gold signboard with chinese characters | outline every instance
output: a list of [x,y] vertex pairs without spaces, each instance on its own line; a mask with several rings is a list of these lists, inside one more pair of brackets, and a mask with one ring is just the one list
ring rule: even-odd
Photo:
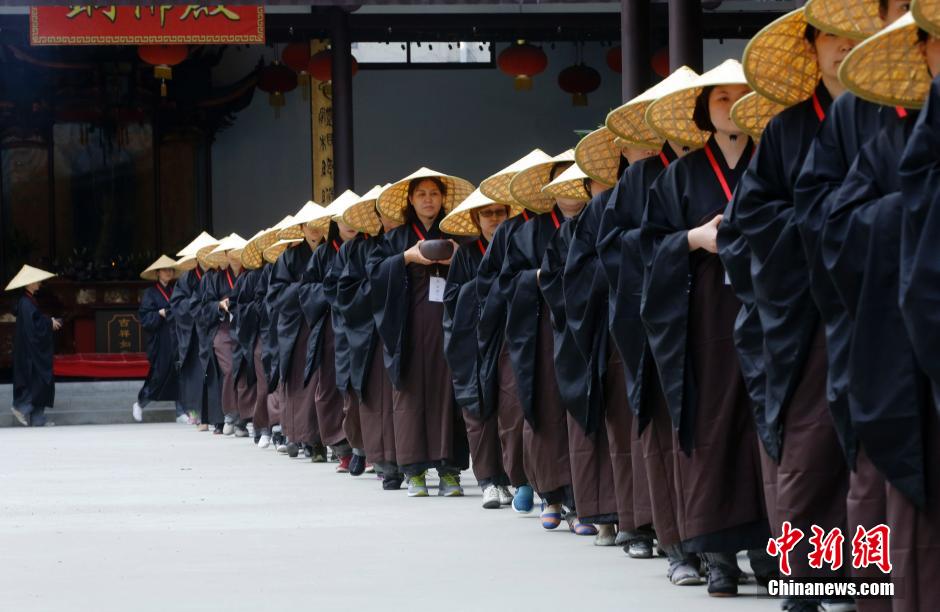
[[142,327],[135,311],[97,311],[96,316],[96,353],[136,353],[144,350]]
[[[316,202],[324,205],[332,202],[334,195],[333,168],[332,82],[319,81],[311,77],[311,127],[312,149],[312,186],[313,190],[312,199]],[[311,54],[313,55],[328,47],[324,40],[312,40],[311,45]]]

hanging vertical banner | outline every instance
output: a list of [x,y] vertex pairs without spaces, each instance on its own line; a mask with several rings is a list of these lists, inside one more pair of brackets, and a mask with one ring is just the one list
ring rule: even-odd
[[[311,76],[311,117],[313,200],[324,205],[332,201],[334,196],[333,165],[332,87],[331,81],[319,81]],[[311,56],[328,47],[325,40],[312,40],[311,45]]]
[[69,6],[39,6],[30,8],[30,41],[32,45],[115,45],[138,44],[202,44],[265,43],[264,6],[221,5],[169,5],[147,6],[119,5],[73,5]]

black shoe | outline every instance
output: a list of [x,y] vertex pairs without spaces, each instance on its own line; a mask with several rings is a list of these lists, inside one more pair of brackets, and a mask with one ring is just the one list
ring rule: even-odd
[[303,443],[303,453],[305,458],[310,459],[313,457],[313,449],[311,445],[305,443],[304,445]]
[[714,597],[730,597],[737,596],[738,592],[738,576],[725,568],[714,565],[710,565],[708,569],[708,595]]
[[257,446],[260,440],[261,436],[260,434],[256,434],[254,437],[254,444]]
[[382,486],[383,490],[399,490],[403,482],[401,475],[392,476],[383,478]]
[[320,442],[316,442],[312,447],[312,455],[311,459],[313,463],[323,463],[327,462],[327,450],[325,446]]
[[349,473],[353,476],[359,476],[364,473],[366,465],[366,457],[359,455],[353,454],[350,460],[349,467]]
[[630,557],[636,559],[650,559],[653,555],[653,549],[652,540],[641,537],[633,539],[623,546],[624,552]]
[[221,435],[223,432],[223,425],[221,424],[217,424],[214,426],[213,433],[215,435]]
[[298,457],[299,452],[299,448],[296,443],[290,442],[287,446],[287,453],[290,458],[294,458]]

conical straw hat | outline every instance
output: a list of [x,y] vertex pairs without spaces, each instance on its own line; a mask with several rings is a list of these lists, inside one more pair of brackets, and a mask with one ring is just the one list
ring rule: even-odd
[[346,190],[345,192],[319,211],[311,215],[307,222],[316,227],[323,232],[327,232],[331,221],[338,217],[341,217],[343,212],[351,205],[355,203],[359,200],[359,196],[350,190]]
[[299,211],[292,216],[292,223],[290,226],[280,229],[277,234],[278,240],[302,239],[305,237],[301,226],[311,222],[322,219],[325,207],[313,201],[308,201]]
[[560,174],[552,181],[543,187],[542,191],[553,199],[560,198],[565,198],[580,201],[589,201],[591,197],[585,186],[585,180],[590,178],[579,166],[575,164]]
[[387,184],[383,186],[376,185],[348,207],[343,213],[342,216],[344,223],[360,232],[372,235],[377,235],[382,228],[382,224],[375,209],[375,203],[382,191],[391,186]]
[[214,244],[209,244],[198,249],[196,253],[196,259],[201,267],[207,270],[211,268],[218,267],[217,264],[209,260],[209,256],[221,242],[220,240]]
[[760,138],[769,121],[787,107],[768,99],[756,92],[751,92],[742,98],[732,107],[731,114],[732,121],[744,132],[756,140]]
[[583,137],[575,148],[575,162],[588,177],[609,187],[616,184],[622,156],[621,146],[616,142],[617,138],[607,127],[602,127]]
[[745,75],[752,89],[771,101],[787,106],[803,101],[811,96],[818,84],[821,75],[816,58],[805,36],[806,22],[802,7],[785,15],[764,28],[750,40],[744,52],[742,62]]
[[[441,221],[440,228],[445,233],[456,235],[470,236],[480,234],[480,229],[472,219],[471,211],[499,203],[483,194],[479,188],[474,191]],[[516,214],[521,211],[521,207],[516,204]]]
[[539,149],[535,149],[522,158],[482,181],[480,185],[480,190],[483,195],[499,203],[510,205],[518,205],[509,190],[509,185],[512,179],[521,171],[541,163],[550,162],[551,157]]
[[175,268],[181,272],[183,272],[192,270],[196,268],[197,260],[195,255],[183,255],[180,259],[176,261]]
[[931,34],[936,37],[940,37],[940,0],[914,0],[911,6],[911,12],[920,27]]
[[376,205],[383,215],[401,222],[404,222],[404,211],[408,203],[408,189],[412,180],[423,178],[438,178],[444,183],[446,190],[443,200],[443,208],[445,212],[450,212],[457,204],[465,199],[474,189],[473,183],[461,178],[444,174],[428,168],[424,167],[392,184],[379,195]]
[[291,226],[293,218],[290,214],[282,219],[279,223],[272,227],[261,231],[258,235],[249,240],[242,252],[242,262],[245,267],[249,269],[258,269],[264,264],[263,255],[263,251],[277,241],[277,234],[280,230]]
[[818,29],[823,31],[858,40],[864,39],[880,30],[884,25],[879,13],[879,0],[808,0],[804,7],[806,21]]
[[190,243],[176,254],[179,257],[194,255],[202,248],[209,246],[214,246],[218,244],[218,241],[205,231],[203,231]]
[[175,278],[179,275],[179,271],[176,267],[176,260],[173,259],[166,255],[162,255],[140,274],[140,278],[150,281],[158,281],[158,272],[162,269],[171,269],[174,273],[173,278]]
[[40,282],[55,277],[55,274],[28,265],[24,265],[7,285],[4,291],[10,291],[24,287],[36,282]]
[[662,137],[651,129],[645,120],[645,114],[649,105],[659,98],[684,88],[699,76],[696,72],[683,65],[659,83],[609,113],[605,124],[608,129],[620,138],[629,146],[641,148],[660,148],[663,143]]
[[206,256],[207,261],[214,267],[224,267],[228,265],[228,253],[231,251],[238,255],[242,252],[248,242],[236,233],[233,233],[221,240],[219,245]]
[[741,65],[737,60],[729,59],[713,69],[701,75],[684,88],[660,98],[651,103],[646,112],[646,121],[662,138],[688,146],[699,147],[704,146],[711,134],[701,130],[696,125],[693,119],[696,99],[705,87],[724,85],[747,85]]
[[886,106],[901,106],[907,108],[921,108],[926,100],[931,84],[931,78],[918,38],[918,25],[909,12],[880,32],[859,44],[845,58],[840,66],[839,77],[843,84],[858,97]]
[[549,211],[554,204],[554,198],[542,192],[542,188],[552,180],[551,173],[554,166],[559,163],[570,164],[574,162],[574,150],[568,150],[554,157],[531,166],[517,173],[510,182],[509,187],[510,193],[517,203],[521,204],[526,208],[538,214]]
[[275,263],[281,254],[289,247],[303,242],[303,238],[299,239],[289,239],[279,240],[264,250],[263,258],[269,263]]

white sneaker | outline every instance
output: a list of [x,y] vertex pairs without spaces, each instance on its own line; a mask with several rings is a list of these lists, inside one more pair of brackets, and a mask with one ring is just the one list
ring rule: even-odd
[[507,506],[511,504],[514,498],[513,494],[509,490],[507,486],[496,486],[501,506]]
[[134,402],[132,410],[132,416],[136,422],[142,422],[142,412],[143,408],[139,404],[138,402]]
[[257,446],[260,448],[264,449],[269,447],[271,443],[271,436],[267,434],[262,434],[259,439]]
[[223,427],[222,434],[226,436],[230,436],[234,434],[235,428],[233,423],[225,423]]
[[249,438],[250,436],[253,440],[255,436],[255,430],[253,424],[254,423],[249,422],[246,424],[246,428],[248,435]]
[[180,424],[189,425],[193,424],[192,420],[191,419],[188,415],[184,414],[182,414],[176,418],[176,422]]
[[485,509],[499,509],[501,505],[499,492],[497,487],[494,485],[490,485],[483,490],[483,502],[482,507]]

